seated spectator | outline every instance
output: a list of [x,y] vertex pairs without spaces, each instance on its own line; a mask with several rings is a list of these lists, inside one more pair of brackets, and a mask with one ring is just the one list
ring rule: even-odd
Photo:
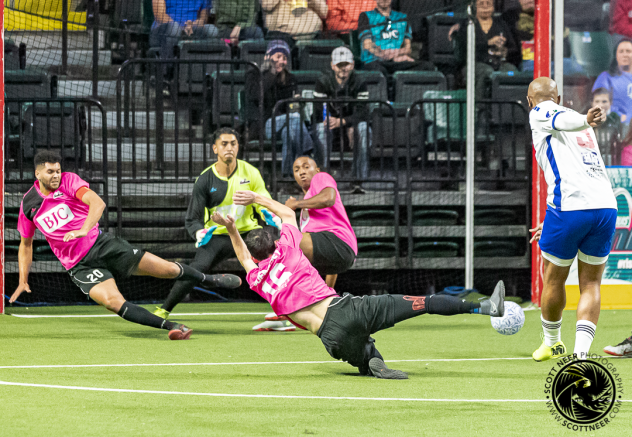
[[[332,143],[339,138],[342,148],[345,142],[355,151],[351,173],[356,180],[354,192],[362,192],[361,183],[368,178],[369,172],[368,154],[371,143],[367,120],[369,112],[367,104],[359,104],[332,102],[327,104],[327,119],[325,115],[322,103],[314,103],[314,118],[319,144],[319,150],[323,156],[316,156],[316,161],[321,165],[327,166]],[[346,47],[338,47],[332,53],[331,70],[323,74],[317,81],[314,93],[315,98],[338,98],[369,99],[369,94],[367,85],[357,74],[354,69],[354,59],[351,50]]]
[[619,139],[621,132],[621,120],[617,113],[611,111],[612,100],[612,96],[610,91],[604,88],[598,88],[593,93],[591,107],[599,106],[607,115],[606,122],[594,129],[602,156],[606,165],[613,165],[612,154],[613,146]]
[[[273,40],[268,44],[265,57],[261,67],[261,77],[257,69],[252,68],[247,72],[245,89],[247,120],[250,126],[256,127],[260,115],[259,108],[261,85],[264,94],[263,109],[263,115],[265,122],[265,135],[267,139],[272,139],[272,119],[274,107],[278,101],[298,97],[296,79],[288,69],[288,60],[290,49],[287,43],[281,40]],[[310,153],[313,148],[313,141],[298,112],[294,112],[290,105],[282,105],[277,112],[275,120],[275,132],[282,142],[282,172],[285,177],[293,174],[292,166],[296,158]]]
[[370,11],[376,8],[376,0],[328,0],[328,12],[326,20],[326,27],[329,32],[340,34],[346,34],[358,28],[358,23],[359,17],[362,12]]
[[632,89],[632,74],[631,70],[632,60],[632,40],[623,39],[617,44],[615,50],[615,58],[612,62],[608,71],[605,71],[600,74],[593,85],[593,92],[597,89],[604,88],[610,92],[613,97],[612,101],[611,110],[619,115],[622,122],[629,123],[632,112],[632,93],[628,90]]
[[632,166],[632,126],[629,126],[628,132],[626,136],[621,143],[623,147],[621,151],[620,164],[618,165],[627,166]]
[[151,47],[160,47],[160,58],[167,59],[173,57],[173,49],[183,36],[193,39],[201,39],[218,36],[218,30],[214,25],[206,24],[209,5],[207,0],[153,0],[152,4],[155,20],[151,28],[149,43]]
[[609,31],[613,38],[613,42],[617,44],[624,39],[632,40],[632,0],[617,0],[613,3],[611,2],[612,9],[610,15],[611,16]]
[[264,36],[263,31],[260,27],[256,25],[257,16],[259,11],[259,0],[213,0],[215,12],[215,23],[218,29],[220,38],[230,40],[230,44],[237,45],[240,40],[257,39],[262,39]]
[[522,63],[523,59],[522,53],[526,47],[523,47],[523,43],[527,43],[533,41],[534,33],[534,13],[535,9],[534,0],[519,0],[519,6],[506,10],[501,16],[511,30],[512,36],[518,48],[518,50],[508,55],[507,61],[512,64],[518,66]]
[[295,40],[306,39],[313,39],[323,28],[323,21],[327,15],[328,9],[326,0],[261,0],[265,21],[265,25],[268,30],[267,39],[280,39],[292,44]]
[[397,71],[410,70],[435,70],[434,65],[426,61],[416,62],[411,56],[412,51],[411,47],[412,33],[406,14],[392,10],[391,5],[392,0],[376,0],[377,8],[371,11],[361,13],[358,20],[359,37],[362,44],[361,57],[364,70],[378,70],[388,77]]
[[[477,0],[475,4],[475,38],[476,42],[475,53],[476,64],[475,69],[475,91],[477,100],[488,98],[492,72],[498,71],[516,71],[517,67],[506,60],[510,58],[515,58],[518,49],[513,38],[512,33],[507,24],[500,18],[494,18],[494,0]],[[467,36],[467,22],[452,26],[449,32],[449,38],[452,40],[455,33],[456,52],[462,64],[465,64]]]

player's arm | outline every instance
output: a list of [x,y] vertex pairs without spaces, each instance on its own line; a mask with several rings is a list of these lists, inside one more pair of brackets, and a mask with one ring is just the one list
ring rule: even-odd
[[241,264],[248,274],[253,269],[257,268],[257,267],[239,232],[236,227],[234,218],[230,215],[225,218],[217,212],[214,212],[212,216],[212,220],[219,225],[225,226],[227,230],[236,255]]
[[106,206],[104,201],[93,191],[85,187],[83,187],[77,190],[76,197],[89,207],[88,214],[81,229],[77,231],[71,231],[65,234],[63,241],[66,242],[79,238],[85,237],[92,228],[97,224],[103,213]]
[[[207,232],[211,232],[210,237],[213,231],[205,229],[205,223],[204,223],[208,189],[208,180],[209,174],[213,172],[209,170],[198,178],[193,187],[191,199],[189,203],[185,219],[185,228],[191,237],[196,240],[196,247],[199,247],[205,239]],[[207,238],[206,243],[209,242]]]
[[587,114],[585,115],[573,112],[557,112],[550,118],[550,122],[545,122],[544,130],[551,131],[559,131],[576,132],[584,130],[590,127],[596,127],[602,124],[606,119],[606,114],[599,106],[589,109]]
[[25,291],[29,294],[31,291],[28,282],[28,277],[32,263],[33,247],[33,237],[27,238],[21,237],[21,240],[18,253],[19,273],[19,282],[18,286],[12,295],[9,301],[11,303],[15,302],[20,295]]
[[320,193],[306,200],[298,200],[293,197],[288,198],[288,199],[284,205],[294,210],[304,208],[311,209],[320,209],[330,207],[335,204],[337,194],[335,189],[331,187],[325,187]]
[[260,195],[251,191],[236,191],[233,196],[233,200],[236,205],[249,205],[255,203],[260,205],[266,208],[275,214],[281,219],[282,223],[294,226],[294,227],[298,228],[295,212],[288,207],[272,199]]

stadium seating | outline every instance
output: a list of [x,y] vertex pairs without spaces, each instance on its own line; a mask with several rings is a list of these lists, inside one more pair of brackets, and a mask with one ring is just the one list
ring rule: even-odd
[[476,208],[474,211],[474,221],[475,225],[510,225],[517,224],[521,222],[516,211],[511,209],[501,208]]
[[429,90],[438,91],[443,91],[447,89],[446,80],[445,76],[441,72],[435,71],[404,71],[393,74],[393,79],[395,87],[395,101],[403,103],[412,103],[423,98],[424,93]]
[[464,14],[457,14],[449,12],[450,13],[441,13],[433,15],[428,18],[428,51],[429,61],[438,66],[440,70],[446,69],[451,70],[457,67],[458,62],[454,52],[454,47],[448,37],[449,30],[454,24],[462,22],[466,18]]
[[[423,143],[424,133],[424,125],[420,117],[416,116],[410,117],[410,126],[406,117],[408,109],[408,104],[394,103],[393,110],[383,105],[378,106],[372,111],[373,147],[371,150],[371,156],[392,156],[394,146],[400,148],[397,152],[399,157],[402,158],[406,156],[406,147],[409,140],[411,145],[411,149],[415,150],[415,146]],[[395,115],[395,121],[393,118],[393,111]],[[386,150],[381,150],[383,146]]]
[[459,256],[459,244],[455,242],[445,241],[424,241],[420,242],[414,243],[413,248],[413,258],[432,258],[455,257]]
[[298,71],[294,71],[292,72],[295,77],[297,84],[297,90],[299,94],[302,94],[304,90],[309,90],[313,91],[315,89],[316,83],[323,73],[320,71],[309,71],[302,70]]
[[207,41],[181,41],[178,45],[179,59],[184,60],[189,60],[208,61],[208,64],[201,63],[188,65],[184,64],[180,65],[179,70],[179,93],[190,93],[201,94],[205,75],[222,70],[230,70],[230,65],[215,63],[219,60],[231,60],[231,51],[230,47],[220,40],[209,40]]
[[610,36],[607,32],[595,32],[571,31],[568,38],[571,49],[572,57],[583,69],[589,76],[596,77],[603,71],[607,70],[612,58],[613,48],[612,40]]
[[[524,108],[528,110],[528,106],[526,97],[529,85],[533,79],[533,72],[515,73],[517,72],[494,72],[491,77],[492,87],[492,92],[491,96],[493,100],[514,101],[519,101]],[[492,122],[498,124],[515,124],[524,125],[527,121],[527,111],[524,112],[513,108],[509,105],[494,105],[493,109]]]
[[487,240],[483,241],[474,241],[474,257],[512,257],[520,255],[518,243],[514,241],[494,240]]
[[565,0],[564,17],[564,26],[569,28],[573,31],[597,31],[601,29],[602,11],[602,6],[603,2],[592,0]]
[[394,210],[372,209],[366,210],[357,210],[349,213],[349,219],[352,226],[392,226],[394,221]]
[[588,75],[582,74],[575,74],[571,75],[565,75],[563,85],[563,106],[566,106],[581,112],[589,105],[591,96],[591,90],[592,80]]
[[423,98],[429,100],[443,99],[447,103],[423,103],[423,109],[424,117],[429,126],[427,132],[427,142],[432,143],[439,141],[464,141],[465,137],[465,103],[450,103],[449,100],[460,100],[465,101],[466,97],[466,90],[446,91],[434,91],[430,90],[423,93]]
[[388,92],[387,81],[381,72],[373,71],[364,71],[360,70],[356,72],[359,77],[363,79],[367,85],[369,93],[369,100],[375,100],[386,101],[388,98]]
[[358,241],[358,257],[367,258],[390,258],[396,256],[396,247],[395,243],[391,242],[381,241]]
[[301,70],[310,70],[325,71],[331,68],[331,53],[335,48],[343,45],[342,40],[311,40],[309,41],[298,41],[296,45],[299,51],[299,65]]
[[213,86],[213,107],[212,111],[213,123],[218,126],[235,126],[235,124],[240,124],[239,117],[239,93],[244,90],[246,73],[244,69],[231,72],[227,71],[213,72],[211,75]]
[[429,210],[418,210],[413,212],[412,222],[414,226],[453,226],[457,224],[459,217],[458,212],[453,210],[439,209],[431,209]]

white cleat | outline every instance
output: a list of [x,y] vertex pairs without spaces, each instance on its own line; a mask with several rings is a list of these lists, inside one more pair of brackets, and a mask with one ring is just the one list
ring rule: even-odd
[[270,331],[285,332],[289,332],[296,331],[296,326],[286,320],[284,321],[266,321],[260,324],[253,327],[253,331]]
[[277,313],[271,312],[273,313],[269,313],[265,316],[265,320],[268,321],[285,321],[289,319],[285,316],[279,316],[275,314]]
[[622,342],[615,346],[607,346],[604,348],[604,352],[611,355],[621,357],[632,358],[632,336],[626,339]]

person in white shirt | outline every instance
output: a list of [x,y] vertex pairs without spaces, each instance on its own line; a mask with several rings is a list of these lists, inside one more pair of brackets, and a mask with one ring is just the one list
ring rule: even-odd
[[548,77],[539,77],[530,84],[527,99],[531,110],[529,117],[536,158],[545,176],[547,187],[547,210],[544,222],[530,231],[535,233],[531,241],[538,241],[542,252],[544,277],[541,304],[544,342],[532,355],[535,361],[544,361],[566,355],[566,348],[560,337],[562,313],[566,303],[565,283],[574,257],[578,257],[580,296],[577,311],[576,339],[574,352],[580,360],[586,358],[594,337],[600,310],[600,289],[601,279],[612,244],[616,221],[617,205],[593,129],[606,121],[606,113],[599,107],[590,108],[586,116],[559,105],[560,99],[556,83]]

